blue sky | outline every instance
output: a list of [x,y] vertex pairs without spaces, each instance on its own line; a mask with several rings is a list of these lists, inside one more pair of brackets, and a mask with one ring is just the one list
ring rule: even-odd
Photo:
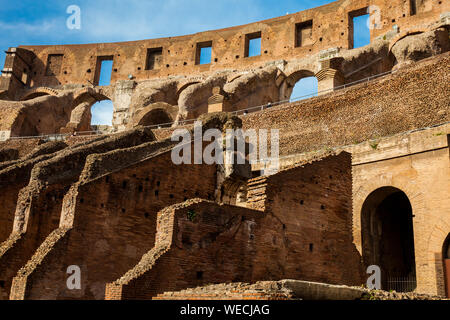
[[[333,0],[285,0],[279,1],[265,0],[127,0],[22,0],[18,1],[2,1],[0,8],[0,65],[3,66],[5,56],[4,52],[7,48],[22,45],[69,44],[126,41],[182,35],[254,22],[304,10],[333,2]],[[69,16],[66,12],[68,5],[78,5],[81,9],[81,30],[69,30],[66,26],[66,21]]]

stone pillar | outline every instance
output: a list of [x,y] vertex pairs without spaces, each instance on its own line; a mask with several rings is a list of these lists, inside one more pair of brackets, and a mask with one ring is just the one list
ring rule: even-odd
[[123,131],[127,129],[127,125],[131,118],[131,113],[130,108],[131,100],[134,88],[136,84],[134,80],[124,80],[122,81],[117,81],[115,86],[115,90],[113,102],[114,107],[112,124],[114,129],[117,131]]
[[316,78],[318,79],[318,94],[321,95],[326,94],[333,91],[334,89],[335,88],[340,86],[344,84],[345,82],[344,78],[340,72],[338,70],[330,68],[325,68],[327,69],[323,69],[316,74]]
[[6,52],[6,56],[3,70],[0,79],[0,90],[2,99],[15,99],[19,92],[28,85],[31,81],[30,73],[32,61],[34,54],[33,52],[20,48],[10,48]]
[[321,70],[315,75],[318,80],[318,87],[319,95],[325,94],[331,92],[335,88],[344,84],[346,80],[339,70],[342,62],[343,58],[338,56],[340,51],[339,48],[332,48],[327,50],[321,51],[319,54],[319,59]]
[[228,99],[226,93],[219,87],[214,87],[212,90],[212,95],[208,100],[208,113],[217,112],[226,112],[230,111],[231,107],[228,101]]

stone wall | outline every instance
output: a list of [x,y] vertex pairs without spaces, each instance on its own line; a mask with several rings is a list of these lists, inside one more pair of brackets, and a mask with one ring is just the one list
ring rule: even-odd
[[[167,204],[179,202],[197,196],[206,198],[215,192],[215,166],[174,166],[170,160],[170,153],[167,152],[148,161],[144,161],[125,170],[105,175],[103,173],[100,178],[81,184],[66,195],[67,200],[72,198],[72,212],[63,211],[61,225],[67,224],[67,219],[73,219],[73,225],[42,259],[39,255],[39,250],[16,277],[15,282],[26,276],[27,290],[22,298],[31,299],[67,299],[71,298],[84,299],[104,299],[105,283],[114,280],[138,262],[140,257],[154,245],[154,236],[156,228],[156,213]],[[82,280],[82,290],[70,291],[66,285],[66,268],[71,265],[81,266]],[[11,298],[20,298],[15,287],[11,292]],[[51,234],[40,247],[52,242]],[[39,266],[33,263],[35,259],[43,260],[43,264]]]
[[23,161],[2,171],[5,181],[14,181],[4,188],[8,191],[1,198],[4,205],[0,211],[2,220],[9,222],[4,225],[4,232],[1,236],[4,241],[0,246],[0,277],[5,283],[2,289],[8,292],[12,278],[31,256],[43,241],[58,225],[64,195],[69,189],[72,183],[76,182],[83,169],[86,157],[93,152],[105,152],[117,148],[139,144],[154,139],[150,129],[136,129],[131,131],[122,133],[108,137],[99,137],[95,140],[88,141],[57,152]]
[[[21,102],[0,102],[0,128],[3,137],[90,130],[91,107],[96,101],[111,100],[114,106],[113,130],[120,131],[140,125],[157,125],[194,119],[208,112],[208,99],[212,97],[214,88],[220,88],[218,96],[224,107],[216,106],[218,111],[237,111],[289,99],[296,82],[305,77],[315,76],[318,80],[318,89],[330,92],[339,86],[379,74],[424,58],[444,53],[450,49],[447,13],[450,9],[447,3],[428,0],[412,15],[408,1],[400,0],[341,0],[314,9],[242,26],[199,33],[186,36],[118,43],[52,46],[26,46],[9,49],[4,74],[12,79],[23,77],[22,65],[18,61],[29,61],[26,83],[11,81],[4,85],[4,100],[21,100]],[[370,12],[376,25],[371,30],[371,44],[361,48],[353,49],[353,17]],[[107,86],[97,86],[101,63],[106,58],[113,60],[111,84]],[[260,56],[247,57],[248,39],[261,35],[262,49]],[[203,65],[198,64],[198,48],[207,44],[212,46],[212,63]]]
[[409,68],[402,69],[394,74],[370,83],[363,84],[336,92],[325,96],[314,98],[280,107],[274,107],[261,111],[242,116],[244,129],[279,129],[280,139],[280,154],[285,155],[311,151],[324,150],[338,146],[351,145],[364,141],[411,130],[444,123],[450,120],[450,89],[447,84],[450,80],[450,55],[447,53],[441,56],[422,61]]
[[443,251],[444,243],[450,232],[450,222],[448,213],[450,209],[449,193],[450,187],[449,142],[450,127],[447,125],[416,132],[407,135],[381,139],[376,141],[376,150],[368,144],[355,147],[352,152],[353,159],[353,234],[356,247],[362,253],[363,248],[362,235],[363,204],[371,193],[383,187],[388,186],[398,188],[406,194],[412,206],[415,257],[418,292],[444,296],[445,292],[444,281]]
[[206,284],[239,281],[277,280],[287,278],[322,281],[332,283],[361,284],[360,257],[352,243],[349,224],[351,217],[349,192],[351,188],[350,173],[350,156],[346,154],[336,155],[311,164],[296,167],[268,178],[267,183],[265,212],[252,209],[218,204],[201,200],[194,200],[159,211],[155,247],[143,256],[139,263],[116,281],[107,285],[106,299],[147,299],[165,291],[174,291]]
[[[127,80],[130,74],[138,80],[179,75],[198,74],[227,69],[245,69],[268,61],[287,60],[299,57],[303,58],[329,48],[351,48],[351,19],[359,9],[363,15],[367,13],[366,7],[376,5],[380,10],[380,22],[371,32],[372,39],[392,30],[392,26],[396,25],[402,30],[439,20],[442,13],[450,10],[449,4],[445,1],[439,2],[426,0],[426,6],[415,15],[411,15],[408,1],[400,0],[341,0],[320,7],[288,15],[246,25],[197,33],[193,35],[119,43],[111,43],[59,46],[21,46],[36,55],[32,68],[37,74],[32,76],[33,86],[55,86],[67,84],[87,84],[87,79],[94,83],[98,66],[98,57],[113,57],[114,61],[112,81]],[[245,58],[246,35],[261,32],[262,44],[261,56]],[[197,43],[212,42],[212,63],[208,65],[196,65]],[[312,21],[312,33],[310,41],[299,47],[296,37],[296,24]],[[162,48],[162,62],[158,68],[146,70],[147,49]],[[63,54],[60,71],[52,77],[46,73],[48,55]]]

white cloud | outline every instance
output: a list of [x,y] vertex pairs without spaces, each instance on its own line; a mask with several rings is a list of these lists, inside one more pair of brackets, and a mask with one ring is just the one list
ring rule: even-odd
[[23,32],[21,33],[43,34],[47,34],[53,30],[55,30],[60,22],[56,19],[51,20],[47,20],[39,22],[31,23],[18,23],[14,24],[6,23],[0,21],[0,28],[1,32],[12,32],[16,33]]
[[91,112],[92,116],[91,123],[93,125],[112,125],[113,106],[112,102],[108,100],[106,100],[98,102],[91,107]]

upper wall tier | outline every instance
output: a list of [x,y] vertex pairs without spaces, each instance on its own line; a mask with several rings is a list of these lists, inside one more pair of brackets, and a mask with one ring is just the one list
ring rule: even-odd
[[[21,55],[19,50],[9,50],[3,74],[14,73],[16,80],[31,88],[45,86],[53,87],[70,84],[94,85],[98,84],[101,62],[105,59],[113,59],[111,82],[130,79],[141,80],[230,69],[248,69],[271,61],[297,59],[316,54],[323,50],[331,48],[353,49],[353,17],[365,14],[371,9],[375,24],[371,31],[371,39],[381,36],[398,27],[395,33],[439,20],[442,13],[450,11],[450,1],[424,0],[340,0],[327,5],[289,15],[240,26],[183,36],[128,42],[75,45],[21,46],[22,51],[34,53],[35,59],[25,58],[18,73],[9,66],[8,60],[14,55]],[[255,37],[261,37],[261,55],[248,58],[248,41]],[[212,46],[211,63],[199,65],[199,49],[206,46]],[[378,20],[377,7],[380,11]]]

